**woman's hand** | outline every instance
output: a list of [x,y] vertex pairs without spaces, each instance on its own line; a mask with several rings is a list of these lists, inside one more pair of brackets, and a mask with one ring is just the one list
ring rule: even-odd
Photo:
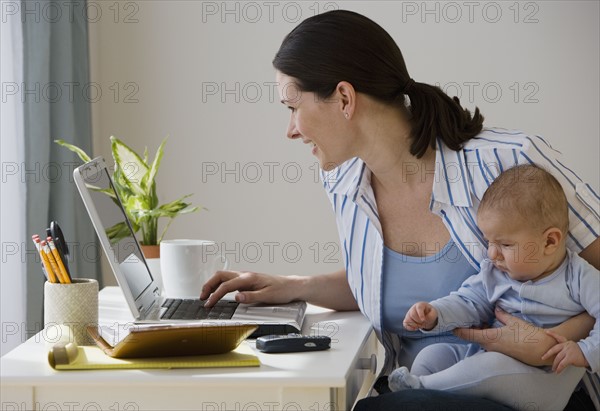
[[497,307],[495,313],[497,319],[502,322],[506,326],[498,328],[477,329],[465,328],[458,328],[454,330],[454,334],[460,338],[477,343],[487,351],[500,352],[525,363],[534,366],[551,365],[553,358],[548,358],[542,361],[542,356],[553,346],[556,344],[556,340],[545,333],[543,329],[509,314]]
[[[548,357],[544,356],[557,342],[554,338],[547,334],[545,330],[509,314],[497,307],[495,313],[497,319],[506,326],[498,328],[479,329],[459,328],[454,330],[454,334],[460,338],[480,344],[487,351],[500,352],[525,363],[534,366],[552,365],[554,361],[554,356]],[[588,336],[594,325],[595,319],[585,312],[568,320],[551,330],[571,341],[578,341]]]
[[558,374],[562,372],[567,367],[570,365],[587,368],[589,364],[580,348],[578,344],[572,341],[568,340],[563,336],[549,330],[545,332],[556,340],[557,344],[542,356],[542,359],[554,358],[554,361],[552,365],[552,370]]
[[299,281],[298,277],[292,276],[287,277],[262,274],[252,272],[218,271],[204,284],[200,297],[202,299],[208,299],[206,305],[210,307],[222,298],[226,294],[233,291],[240,291],[235,297],[237,302],[244,303],[253,303],[257,302],[268,303],[286,303],[294,300],[298,298],[297,291],[299,290],[292,284]]

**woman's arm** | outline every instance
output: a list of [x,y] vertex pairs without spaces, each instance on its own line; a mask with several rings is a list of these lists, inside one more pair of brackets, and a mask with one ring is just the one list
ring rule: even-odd
[[[497,308],[495,315],[497,319],[501,321],[506,326],[498,328],[478,329],[459,328],[454,330],[454,334],[460,338],[480,344],[485,350],[499,352],[533,366],[552,365],[554,357],[542,360],[542,356],[558,342],[542,329],[509,314]],[[594,325],[595,319],[588,314],[584,312],[550,329],[572,341],[578,341],[588,336]]]
[[297,277],[302,291],[300,299],[315,305],[340,311],[355,311],[359,309],[358,305],[352,293],[347,281],[345,269],[340,271],[325,275]]
[[345,274],[345,269],[334,273],[314,276],[282,276],[262,274],[249,272],[219,271],[207,281],[202,290],[200,298],[207,299],[207,306],[211,306],[229,292],[238,291],[236,298],[237,302],[250,303],[258,302],[269,303],[284,303],[296,300],[303,300],[315,305],[341,311],[357,310],[358,306],[350,290]]

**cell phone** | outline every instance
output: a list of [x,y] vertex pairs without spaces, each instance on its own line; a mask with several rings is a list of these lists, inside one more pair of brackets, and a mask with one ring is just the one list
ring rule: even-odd
[[260,351],[267,353],[279,353],[300,352],[325,350],[330,348],[331,338],[327,336],[312,336],[297,334],[287,334],[285,335],[268,335],[257,338],[256,343],[256,348]]

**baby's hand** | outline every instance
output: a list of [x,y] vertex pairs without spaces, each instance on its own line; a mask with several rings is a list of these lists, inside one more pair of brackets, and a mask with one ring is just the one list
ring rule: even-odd
[[555,355],[556,355],[551,369],[558,374],[571,364],[578,367],[590,367],[578,344],[573,341],[568,340],[559,334],[549,330],[545,330],[546,333],[556,339],[558,343],[551,348],[542,356],[542,360],[545,360]]
[[419,329],[430,330],[437,325],[437,320],[438,316],[437,311],[432,305],[426,302],[418,302],[411,307],[407,313],[403,322],[404,328],[409,331],[415,331]]

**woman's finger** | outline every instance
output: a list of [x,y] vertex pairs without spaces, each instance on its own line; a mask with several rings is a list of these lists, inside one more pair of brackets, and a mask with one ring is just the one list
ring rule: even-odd
[[562,347],[560,345],[556,345],[551,348],[544,354],[541,356],[542,360],[546,360],[551,358],[553,357],[561,351]]
[[[261,289],[249,291],[241,291],[237,293],[235,297],[236,301],[240,303],[244,303],[248,304],[258,302],[264,302],[268,300],[265,298],[266,288],[261,288]],[[274,303],[278,303],[278,301],[274,301]]]
[[209,278],[203,286],[201,292],[200,298],[204,300],[208,298],[218,287],[222,283],[230,280],[240,275],[238,272],[228,271],[217,271],[213,276]]
[[562,343],[567,342],[567,338],[551,330],[548,329],[544,332],[548,335],[554,338],[558,343]]
[[562,351],[557,354],[557,355],[553,363],[552,368],[552,369],[555,373],[560,374],[565,367],[565,361],[566,357],[563,351]]
[[237,273],[233,273],[238,275],[232,277],[228,275],[224,276],[225,281],[220,282],[220,283],[208,298],[205,306],[210,307],[213,305],[227,294],[234,291],[243,290],[250,290],[253,283],[253,280],[248,276],[244,276]]

